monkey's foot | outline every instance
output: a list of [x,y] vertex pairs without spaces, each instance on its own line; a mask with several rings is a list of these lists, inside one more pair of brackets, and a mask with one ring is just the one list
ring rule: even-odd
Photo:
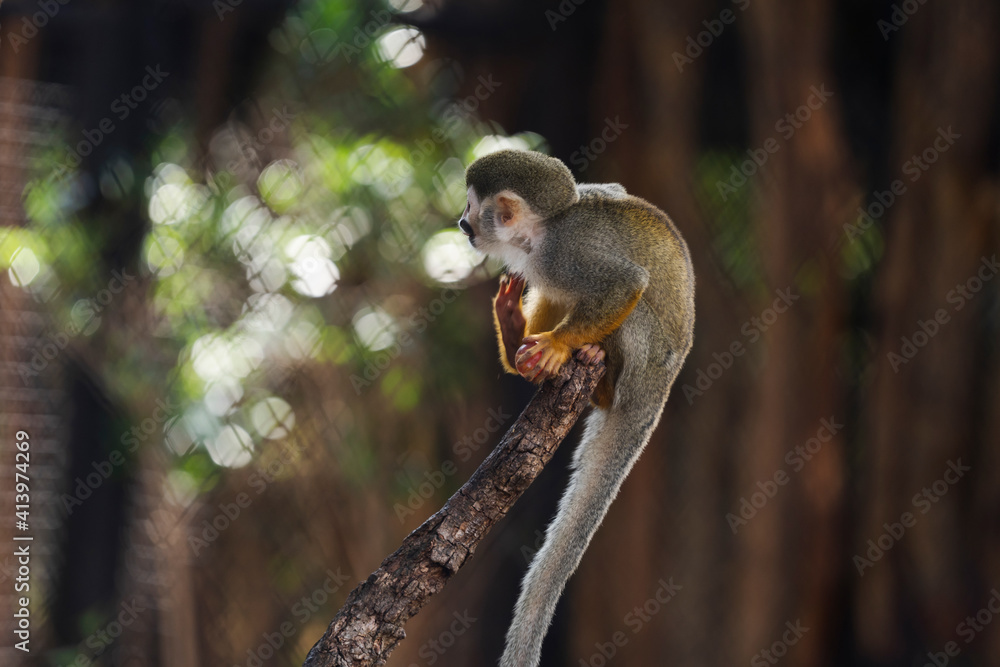
[[577,359],[587,364],[592,365],[604,360],[605,356],[605,352],[598,344],[586,344],[579,349],[576,354]]
[[570,347],[547,332],[524,337],[522,346],[517,351],[515,367],[521,375],[530,381],[540,383],[556,374],[561,366],[568,360],[572,352]]

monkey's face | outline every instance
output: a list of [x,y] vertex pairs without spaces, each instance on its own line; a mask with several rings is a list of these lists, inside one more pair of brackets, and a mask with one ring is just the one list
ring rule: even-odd
[[539,219],[521,197],[507,189],[482,200],[473,187],[468,187],[467,206],[458,224],[460,228],[469,238],[471,245],[478,250],[487,254],[505,256],[512,247],[525,251],[530,252],[530,238],[536,235],[536,229]]
[[470,186],[467,191],[467,205],[459,221],[458,225],[463,233],[468,237],[472,246],[476,248],[476,239],[481,227],[479,220],[481,205],[480,200],[473,187]]
[[467,193],[467,205],[459,222],[460,229],[469,239],[471,245],[478,250],[485,253],[490,253],[497,241],[497,225],[503,225],[503,220],[498,218],[497,202],[495,196],[481,199],[474,188],[470,186]]

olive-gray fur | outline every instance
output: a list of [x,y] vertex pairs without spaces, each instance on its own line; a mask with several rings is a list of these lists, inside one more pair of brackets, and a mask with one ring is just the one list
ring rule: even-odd
[[567,167],[562,161],[535,151],[504,149],[481,157],[469,166],[466,175],[466,185],[473,187],[482,200],[504,190],[510,190],[524,198],[536,213],[547,218],[565,209],[577,201],[578,197],[575,180]]
[[[623,482],[649,440],[659,420],[671,388],[693,343],[695,276],[687,246],[667,215],[650,203],[628,194],[620,184],[580,184],[567,193],[573,177],[560,161],[535,153],[502,151],[479,159],[468,168],[467,181],[483,201],[480,215],[470,222],[474,231],[473,244],[482,251],[516,262],[526,281],[525,313],[540,294],[565,306],[565,317],[553,326],[568,330],[580,323],[604,321],[642,294],[637,304],[619,326],[597,343],[605,350],[608,370],[603,381],[614,383],[611,405],[594,410],[587,418],[586,429],[574,454],[572,478],[546,533],[545,544],[535,556],[524,578],[500,667],[538,667],[541,646],[559,598]],[[494,204],[486,198],[507,189],[521,196],[542,218],[537,238],[518,241],[517,251],[509,251],[498,233]]]

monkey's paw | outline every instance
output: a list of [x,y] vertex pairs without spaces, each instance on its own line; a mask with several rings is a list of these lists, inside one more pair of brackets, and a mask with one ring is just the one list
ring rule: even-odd
[[494,306],[498,321],[501,327],[501,332],[507,340],[507,334],[517,335],[518,341],[523,335],[526,323],[521,307],[520,302],[525,285],[524,279],[517,274],[509,276],[503,276],[500,281],[499,289],[494,301]]
[[598,344],[586,344],[579,349],[576,354],[577,359],[589,365],[593,365],[605,359],[605,352]]
[[540,383],[556,374],[561,367],[571,356],[571,348],[554,337],[549,333],[542,333],[524,337],[522,346],[518,350],[515,360],[515,367],[521,375],[530,381]]

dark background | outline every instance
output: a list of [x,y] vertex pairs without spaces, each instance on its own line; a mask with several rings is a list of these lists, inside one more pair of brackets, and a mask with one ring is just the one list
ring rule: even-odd
[[[430,2],[413,12],[352,1],[4,1],[0,7],[0,507],[14,511],[15,433],[26,430],[31,441],[31,654],[11,649],[17,567],[12,548],[0,551],[1,662],[12,665],[297,665],[353,587],[466,480],[532,391],[522,380],[500,376],[488,309],[498,266],[469,266],[451,229],[464,202],[460,169],[483,150],[482,137],[504,136],[564,159],[581,181],[617,181],[669,212],[690,245],[698,281],[695,345],[650,447],[635,468],[566,592],[545,645],[543,665],[984,665],[1000,663],[1000,377],[998,284],[1000,6],[985,0],[878,2],[818,0],[506,2]],[[388,665],[484,665],[498,659],[520,577],[566,482],[567,445],[453,583],[414,620]],[[424,52],[414,65],[393,64],[387,34],[409,24]],[[337,280],[316,294],[295,285],[332,267]],[[682,587],[665,607],[652,601],[662,580]],[[132,108],[121,104],[148,80]],[[3,520],[3,542],[19,531]]]

